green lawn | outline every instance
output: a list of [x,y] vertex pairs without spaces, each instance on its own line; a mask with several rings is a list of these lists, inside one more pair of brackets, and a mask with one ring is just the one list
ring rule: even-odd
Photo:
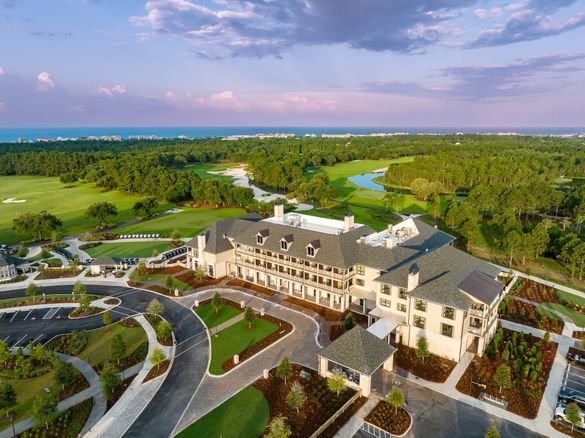
[[[54,370],[50,372],[38,377],[26,379],[8,379],[0,376],[0,382],[10,382],[16,391],[17,399],[17,405],[12,410],[16,415],[15,424],[32,414],[32,406],[34,398],[43,393],[45,388],[51,388],[53,385]],[[0,425],[0,430],[1,430],[11,427],[9,423]],[[4,410],[0,415],[4,416]]]
[[267,401],[259,390],[250,385],[239,392],[178,434],[177,438],[254,438],[263,434],[267,425],[269,417],[269,409]]
[[94,366],[105,361],[110,360],[110,351],[111,339],[115,333],[120,333],[125,343],[127,355],[129,355],[137,349],[140,345],[148,340],[145,332],[142,327],[123,327],[121,324],[117,323],[112,325],[88,332],[88,341],[87,346],[78,356],[78,357]]
[[577,304],[581,306],[585,306],[585,298],[576,295],[563,291],[557,289],[556,292],[557,296],[562,300],[568,302]]
[[[169,275],[161,274],[152,274],[141,276],[136,274],[135,270],[131,276],[131,280],[144,281],[142,282],[153,281],[160,281],[164,284],[165,279]],[[191,289],[189,285],[184,283],[176,278],[172,276],[171,277],[173,280],[173,289],[178,289],[184,291]]]
[[572,319],[575,324],[580,327],[585,327],[585,314],[574,310],[557,303],[545,303],[547,306],[560,312]]
[[217,326],[222,323],[240,314],[242,312],[233,307],[223,304],[220,306],[218,314],[215,314],[215,308],[209,303],[196,309],[195,311],[200,318],[201,318],[208,328],[212,328]]
[[238,166],[238,163],[201,163],[197,164],[186,166],[180,169],[182,171],[186,171],[196,173],[202,180],[211,179],[217,179],[227,183],[231,183],[234,179],[232,177],[210,173],[208,172],[219,172]]
[[248,323],[244,320],[240,321],[211,337],[211,344],[212,356],[209,370],[211,374],[220,375],[224,373],[221,366],[226,361],[267,336],[279,329],[277,325],[262,319],[257,318],[252,329],[248,329]]
[[184,237],[191,237],[196,235],[203,230],[216,221],[246,214],[246,210],[239,208],[192,208],[186,207],[182,212],[169,215],[148,221],[118,229],[115,231],[121,234],[150,233],[158,233],[164,236],[169,236],[175,229]]
[[[120,214],[109,219],[109,223],[113,224],[128,221],[136,217],[132,207],[139,197],[124,194],[117,191],[104,192],[90,184],[77,184],[73,187],[67,188],[59,182],[59,178],[55,177],[29,176],[0,176],[0,201],[10,197],[27,201],[23,203],[8,204],[0,203],[0,242],[7,244],[15,243],[31,236],[20,236],[15,234],[12,229],[12,222],[15,217],[27,212],[38,212],[44,209],[54,214],[63,221],[62,232],[66,234],[73,234],[85,232],[95,228],[97,223],[84,217],[84,212],[90,204],[101,201],[108,201],[114,203],[117,207]],[[159,211],[170,209],[170,203],[159,206]]]
[[105,256],[124,258],[141,258],[152,257],[155,250],[159,253],[171,249],[169,242],[123,242],[119,243],[107,243],[91,248],[84,250],[86,252],[93,258]]
[[347,212],[350,211],[354,214],[356,223],[368,225],[378,231],[385,229],[388,225],[400,222],[401,218],[393,213],[385,211],[382,209],[368,208],[338,204],[330,208],[322,208],[309,210],[301,212],[304,214],[320,217],[342,220]]

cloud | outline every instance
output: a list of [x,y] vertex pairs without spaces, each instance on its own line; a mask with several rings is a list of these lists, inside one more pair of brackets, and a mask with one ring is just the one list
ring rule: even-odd
[[498,7],[494,7],[489,10],[485,9],[476,9],[474,12],[474,16],[478,19],[484,21],[482,20],[487,20],[491,18],[500,17],[502,14],[502,8]]
[[202,97],[196,99],[195,103],[200,106],[210,108],[236,110],[239,111],[243,110],[248,106],[243,102],[237,98],[233,92],[229,90],[227,90],[214,94],[213,94],[206,98]]
[[17,0],[3,0],[1,1],[0,2],[0,6],[1,4],[4,8],[9,9],[15,8],[17,4]]
[[520,97],[547,93],[555,89],[561,89],[565,85],[562,81],[574,73],[583,71],[582,63],[585,59],[585,53],[550,55],[501,64],[455,66],[442,69],[438,72],[444,82],[427,84],[418,82],[396,81],[389,81],[367,82],[362,84],[360,89],[365,92],[383,94],[414,96],[432,99],[439,98],[450,98],[460,100],[482,100],[491,101],[511,97]]
[[0,67],[0,75],[1,77],[4,73],[5,75],[5,71],[3,67],[1,65]]
[[435,43],[450,32],[440,24],[452,18],[449,13],[470,5],[470,0],[412,0],[406,1],[370,0],[366,2],[351,0],[290,0],[268,1],[259,0],[243,2],[234,0],[217,1],[211,6],[205,6],[193,0],[153,0],[146,3],[146,15],[130,17],[130,22],[148,30],[140,35],[142,39],[158,35],[179,37],[191,42],[194,53],[208,58],[280,56],[282,52],[296,45],[323,45],[344,44],[353,48],[374,51],[388,51],[408,53],[424,50],[427,45]]
[[51,75],[47,72],[42,72],[38,74],[37,79],[37,86],[40,91],[45,91],[49,89],[51,89],[55,87],[55,83],[50,76]]
[[125,85],[119,84],[118,84],[111,87],[107,87],[103,85],[100,85],[97,90],[98,94],[100,94],[105,95],[110,97],[114,95],[122,95],[127,93],[127,89]]
[[47,39],[68,38],[72,37],[74,33],[68,32],[59,32],[37,31],[30,31],[29,34],[38,37]]
[[7,106],[4,102],[0,102],[0,113],[6,112],[7,110]]

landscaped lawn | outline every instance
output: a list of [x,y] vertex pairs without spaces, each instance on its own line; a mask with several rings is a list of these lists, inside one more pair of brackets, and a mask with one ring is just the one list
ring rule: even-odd
[[[102,201],[108,201],[113,203],[117,206],[119,214],[107,220],[112,224],[128,221],[136,217],[132,207],[139,197],[129,195],[116,191],[102,192],[100,188],[95,187],[91,184],[77,184],[73,187],[67,188],[55,177],[29,176],[0,176],[0,201],[9,198],[14,198],[27,201],[23,203],[0,203],[0,242],[7,244],[15,243],[28,236],[17,236],[12,229],[12,222],[15,217],[28,212],[38,212],[44,209],[55,215],[63,221],[62,232],[66,234],[72,234],[86,232],[96,227],[97,223],[84,217],[84,212],[90,204]],[[162,204],[158,210],[163,211],[170,208],[170,204]]]
[[147,341],[147,337],[142,327],[124,327],[119,323],[112,325],[88,332],[88,340],[86,348],[78,355],[78,357],[94,366],[104,362],[110,360],[110,351],[111,339],[116,332],[120,333],[126,346],[127,355],[130,354],[143,343]]
[[330,208],[321,208],[304,211],[301,213],[313,216],[327,218],[342,220],[347,212],[352,212],[355,216],[355,222],[371,226],[375,230],[380,231],[387,228],[388,224],[392,224],[400,222],[402,219],[398,216],[390,212],[381,209],[352,206],[342,204],[338,204]]
[[[0,382],[10,382],[16,391],[17,399],[17,405],[11,411],[17,415],[15,422],[16,423],[32,414],[32,406],[34,398],[44,392],[44,388],[51,388],[53,385],[54,370],[38,377],[25,379],[8,379],[0,376]],[[0,423],[0,430],[10,427],[10,423]],[[2,411],[0,415],[3,416],[6,414]]]
[[121,234],[148,233],[158,233],[164,236],[169,236],[175,229],[184,237],[191,237],[196,235],[203,230],[216,221],[246,214],[246,210],[239,208],[197,208],[185,207],[182,212],[176,213],[133,225],[121,228],[115,231]]
[[237,309],[225,304],[220,305],[218,314],[215,314],[215,308],[209,303],[194,309],[195,311],[200,318],[201,318],[208,328],[212,328],[217,326],[222,323],[236,316],[242,312]]
[[145,258],[153,256],[153,251],[160,253],[171,249],[169,242],[131,242],[107,243],[85,250],[92,258],[96,258],[104,256],[124,258]]
[[177,435],[178,438],[248,438],[260,436],[265,430],[269,416],[269,410],[268,403],[261,393],[252,384],[236,394]]
[[238,163],[199,163],[187,166],[180,169],[182,171],[186,171],[196,173],[202,180],[211,179],[217,179],[227,183],[233,182],[233,177],[227,176],[210,173],[208,172],[219,172],[238,166]]
[[575,324],[580,327],[585,327],[585,314],[569,308],[560,304],[556,303],[546,303],[547,306],[562,313],[568,317],[572,319]]
[[240,321],[211,337],[211,346],[212,356],[209,370],[211,374],[219,375],[224,374],[222,367],[223,363],[252,345],[278,330],[277,325],[263,319],[257,318],[254,323],[254,328],[248,330],[248,323],[244,320]]
[[[168,275],[164,274],[150,274],[143,276],[133,275],[131,276],[132,280],[143,281],[161,281],[164,285],[164,282]],[[171,275],[171,277],[173,280],[173,289],[178,289],[184,291],[191,289],[189,285],[184,283]]]

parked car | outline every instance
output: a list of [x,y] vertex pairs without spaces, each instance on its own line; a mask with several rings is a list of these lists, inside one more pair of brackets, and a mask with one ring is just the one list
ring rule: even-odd
[[583,365],[585,365],[585,356],[583,355],[568,353],[567,355],[567,359],[570,361]]
[[563,403],[563,404],[567,404],[571,402],[575,402],[579,404],[583,410],[585,407],[585,393],[580,391],[569,389],[563,388],[559,393],[558,397],[559,401]]
[[[555,420],[560,421],[565,421],[570,423],[567,418],[566,409],[567,411],[567,406],[564,405],[560,405],[556,408],[554,416]],[[584,429],[585,427],[585,414],[582,410],[580,413],[580,419],[581,419],[580,423],[575,426],[576,428],[580,429]]]

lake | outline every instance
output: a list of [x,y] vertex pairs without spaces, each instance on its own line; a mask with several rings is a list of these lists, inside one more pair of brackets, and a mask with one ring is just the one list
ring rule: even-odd
[[376,178],[384,175],[384,172],[369,172],[371,173],[362,174],[349,177],[348,176],[348,180],[354,184],[360,187],[377,191],[386,192],[386,187],[373,181]]

